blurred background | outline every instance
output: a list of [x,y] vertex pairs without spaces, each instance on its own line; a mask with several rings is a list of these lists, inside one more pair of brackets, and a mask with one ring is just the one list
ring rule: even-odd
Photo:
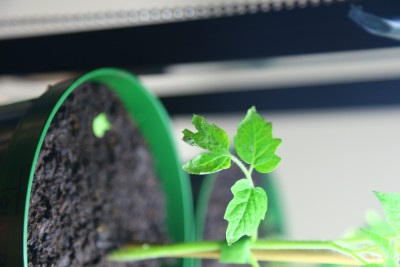
[[301,239],[339,238],[348,230],[363,224],[366,212],[371,209],[380,210],[372,191],[400,192],[400,41],[370,34],[348,17],[351,6],[361,7],[366,11],[385,18],[395,18],[400,16],[400,2],[392,0],[258,0],[165,0],[135,1],[131,0],[97,1],[3,0],[0,4],[0,103],[4,104],[38,96],[46,90],[48,84],[67,79],[98,67],[120,67],[136,73],[147,88],[159,97],[173,118],[173,126],[183,162],[193,156],[181,140],[181,130],[188,127],[193,113],[204,115],[212,122],[227,129],[232,138],[236,127],[248,108],[254,105],[274,127],[274,135],[284,140],[277,153],[284,159],[272,178],[280,194],[289,237]]

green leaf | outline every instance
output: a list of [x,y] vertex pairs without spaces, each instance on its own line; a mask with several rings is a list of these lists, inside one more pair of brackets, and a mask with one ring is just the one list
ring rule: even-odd
[[242,160],[251,165],[258,171],[262,173],[269,173],[277,167],[281,160],[275,153],[281,142],[281,140],[272,137],[272,125],[264,120],[256,111],[255,107],[253,107],[248,110],[246,115],[239,125],[237,134],[234,138],[235,147],[238,154]]
[[220,154],[223,153],[229,153],[229,139],[225,131],[219,127],[213,124],[209,124],[203,117],[198,115],[194,115],[192,119],[192,123],[198,131],[195,133],[187,129],[182,132],[184,134],[183,141],[190,145],[195,146],[206,149],[212,152]]
[[390,224],[379,215],[376,211],[372,210],[368,211],[365,218],[366,220],[367,225],[366,229],[378,234],[382,236],[393,236],[397,233],[396,232]]
[[235,244],[229,245],[226,243],[222,246],[221,251],[220,257],[219,261],[223,263],[230,264],[245,264],[249,262],[250,255],[251,251],[251,239],[247,237],[239,239]]
[[213,124],[209,124],[202,116],[194,115],[192,121],[193,125],[199,131],[195,133],[187,129],[183,131],[184,136],[183,139],[187,144],[209,150],[211,152],[202,153],[191,160],[184,165],[183,169],[189,173],[194,174],[208,174],[229,168],[231,164],[231,155],[229,151],[229,139],[225,131]]
[[400,194],[396,193],[388,193],[374,192],[376,196],[379,200],[383,209],[386,218],[388,223],[398,232],[396,233],[400,233]]
[[228,221],[228,226],[226,232],[226,237],[228,245],[230,245],[238,240],[244,235],[250,236],[256,233],[261,220],[265,219],[265,214],[267,210],[267,196],[265,191],[259,187],[253,188],[249,179],[241,179],[235,183],[231,190],[234,196],[228,205],[224,217],[224,219]]
[[399,257],[397,249],[396,239],[392,238],[386,238],[386,237],[372,231],[365,229],[360,228],[360,231],[373,241],[381,251],[385,258],[385,262],[384,266],[387,267],[397,267],[398,263]]
[[217,154],[210,152],[207,153],[202,153],[197,156],[188,162],[184,166],[183,164],[183,169],[187,172],[193,174],[207,174],[219,171],[220,170],[229,168],[231,164],[231,156],[222,154]]

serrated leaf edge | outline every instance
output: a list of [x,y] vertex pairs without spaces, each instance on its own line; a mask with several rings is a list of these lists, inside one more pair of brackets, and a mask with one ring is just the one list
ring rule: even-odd
[[[260,223],[265,217],[268,207],[267,203],[265,203],[265,210],[262,211],[263,215],[256,218],[252,218],[255,222],[251,223],[255,225],[250,231],[242,231],[244,233],[234,238],[232,238],[233,233],[235,233],[240,225],[243,218],[243,214],[242,213],[241,218],[233,220],[227,217],[231,216],[232,212],[240,205],[246,203],[246,206],[248,206],[250,201],[255,195],[255,193],[262,192],[263,196],[267,201],[268,199],[266,193],[263,188],[257,187],[252,187],[250,182],[246,179],[239,179],[232,188],[232,192],[234,193],[234,197],[229,203],[227,207],[226,211],[224,215],[224,219],[228,221],[228,226],[226,232],[226,239],[229,246],[234,243],[242,237],[246,235],[249,236],[253,234],[258,228]],[[245,190],[250,190],[250,193],[246,201],[241,201],[233,205],[235,198],[240,192]],[[246,181],[247,187],[240,190],[235,190],[235,186],[238,187],[239,183],[245,183]],[[243,210],[248,211],[248,207]],[[255,207],[257,205],[252,205]]]

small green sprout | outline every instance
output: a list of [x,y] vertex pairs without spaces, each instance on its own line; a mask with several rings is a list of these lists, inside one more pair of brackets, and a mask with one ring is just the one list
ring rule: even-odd
[[106,114],[104,113],[99,113],[93,120],[92,124],[92,128],[93,134],[98,138],[100,138],[104,137],[105,133],[111,129],[111,125]]

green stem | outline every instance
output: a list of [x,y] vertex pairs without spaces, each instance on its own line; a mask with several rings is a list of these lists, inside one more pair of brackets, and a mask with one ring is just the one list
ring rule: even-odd
[[377,245],[372,245],[370,246],[364,247],[360,249],[357,249],[353,250],[353,252],[358,253],[362,253],[371,252],[369,253],[378,252],[379,254],[379,251],[376,246]]
[[251,164],[248,170],[250,177],[252,173],[252,172],[254,169],[254,168]]
[[249,264],[250,262],[251,267],[260,267],[260,265],[258,261],[254,255],[252,254],[251,253]]
[[258,237],[258,228],[251,236],[251,240],[253,243],[257,241]]
[[232,155],[231,156],[232,161],[236,163],[237,165],[242,171],[245,175],[245,176],[250,182],[252,187],[254,187],[254,184],[251,175],[251,171],[247,169],[245,165],[236,157]]
[[[258,240],[251,244],[252,255],[260,260],[276,261],[291,261],[299,259],[300,262],[331,263],[336,263],[365,265],[369,262],[350,249],[343,247],[332,241],[286,241]],[[224,243],[219,241],[204,241],[206,242],[186,243],[167,245],[157,245],[153,246],[149,245],[136,246],[132,246],[120,249],[111,253],[108,258],[113,261],[130,261],[157,258],[165,257],[200,258],[211,258],[218,259],[221,248]],[[381,259],[373,258],[372,261],[381,261]]]
[[297,250],[330,250],[338,252],[349,256],[355,259],[365,266],[367,262],[355,252],[351,250],[339,245],[334,242],[330,241],[263,241],[261,240],[253,244],[252,249],[269,250],[286,250],[290,249]]
[[367,265],[369,263],[366,261],[355,252],[350,249],[346,248],[334,243],[335,242],[331,242],[333,248],[336,248],[336,250],[357,260],[363,265]]
[[150,244],[128,246],[114,251],[108,255],[108,259],[112,261],[128,261],[150,259],[166,257],[179,257],[183,255],[190,254],[208,252],[215,251],[219,251],[223,243],[221,242],[211,241],[209,242],[183,243],[163,245],[148,245]]
[[[251,174],[254,168],[253,166],[250,166],[248,170],[246,167],[242,161],[241,161],[236,157],[232,155],[231,156],[231,160],[235,162],[245,175],[248,180],[250,181],[251,187],[255,188],[254,187],[254,183]],[[254,243],[258,238],[258,231],[256,230],[251,236],[251,239]]]

